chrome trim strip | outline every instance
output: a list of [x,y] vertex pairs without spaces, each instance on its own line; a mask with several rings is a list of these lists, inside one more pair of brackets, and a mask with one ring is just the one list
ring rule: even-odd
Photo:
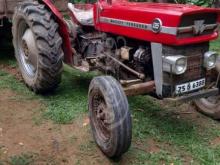
[[138,28],[139,29],[149,30],[149,28],[150,24],[146,24],[137,22],[129,21],[119,19],[115,19],[106,17],[100,17],[100,22],[112,24],[114,25],[118,25],[126,27]]
[[[192,32],[194,30],[194,26],[196,25],[191,25],[193,26],[179,27],[177,29],[177,33],[183,33]],[[210,30],[214,29],[218,27],[218,24],[208,24],[204,25],[204,32],[206,30]]]
[[162,57],[162,44],[158,43],[151,43],[152,56],[153,62],[154,78],[156,89],[156,94],[160,97],[162,97],[163,79],[163,71],[162,64],[163,66]]
[[161,32],[166,34],[177,35],[177,28],[176,27],[172,27],[162,26]]
[[[153,32],[152,27],[152,25],[150,24],[143,23],[131,21],[124,20],[112,18],[106,17],[100,17],[100,22],[105,23],[116,25],[127,27],[135,28],[144,30],[148,30]],[[176,35],[177,33],[177,29],[176,27],[172,27],[162,26],[161,29],[160,33],[170,34],[172,35]]]
[[185,27],[181,27],[177,28],[177,33],[183,33],[192,32],[193,30],[193,26],[189,26]]
[[204,25],[206,26],[206,30],[210,30],[218,27],[219,24],[206,24],[208,25]]

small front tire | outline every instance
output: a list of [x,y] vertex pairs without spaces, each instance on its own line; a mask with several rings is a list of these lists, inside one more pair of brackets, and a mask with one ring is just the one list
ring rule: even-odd
[[129,149],[131,143],[132,131],[132,125],[130,112],[128,103],[127,98],[121,86],[113,77],[107,76],[101,76],[93,79],[90,84],[89,91],[89,112],[91,127],[94,139],[101,150],[105,155],[111,158],[119,157]]

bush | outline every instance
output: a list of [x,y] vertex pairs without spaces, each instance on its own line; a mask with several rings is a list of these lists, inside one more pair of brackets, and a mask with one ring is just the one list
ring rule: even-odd
[[[200,6],[203,6],[210,7],[214,5],[212,4],[217,5],[218,5],[219,1],[217,0],[131,0],[129,1],[142,2],[166,2],[164,3],[168,2],[179,3],[184,4],[188,3]],[[75,2],[73,3],[84,3],[87,1],[85,0],[70,0]],[[92,0],[89,2],[94,2],[97,0]]]
[[180,3],[189,3],[201,6],[207,6],[207,7],[212,5],[214,2],[214,0],[174,0],[175,2]]

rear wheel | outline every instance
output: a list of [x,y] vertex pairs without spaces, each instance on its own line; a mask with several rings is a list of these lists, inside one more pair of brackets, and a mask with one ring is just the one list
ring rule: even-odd
[[13,43],[14,45],[16,58],[18,62],[21,73],[26,84],[35,92],[40,93],[55,89],[61,81],[62,62],[63,52],[61,46],[62,40],[58,32],[58,25],[55,20],[51,12],[47,10],[43,4],[40,4],[36,1],[28,1],[22,3],[16,7],[13,18]]
[[132,130],[131,117],[130,113],[127,99],[121,86],[115,79],[109,76],[100,76],[102,77],[97,77],[93,79],[90,85],[89,90],[89,109],[91,126],[94,138],[97,144],[104,154],[111,158],[115,157],[119,157],[128,150],[131,143],[131,134]]

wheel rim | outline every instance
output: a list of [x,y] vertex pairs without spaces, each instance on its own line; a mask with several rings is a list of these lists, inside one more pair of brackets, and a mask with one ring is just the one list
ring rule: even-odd
[[25,22],[26,21],[22,21],[20,24],[20,28],[18,28],[18,43],[19,59],[24,70],[26,74],[27,75],[32,78],[35,77],[37,70],[37,60],[38,62],[37,55],[37,50],[35,42],[34,35],[32,31]]
[[97,93],[93,96],[92,101],[92,111],[93,123],[96,130],[97,135],[101,141],[106,142],[110,139],[111,133],[111,128],[110,130],[111,125],[110,114],[104,98],[100,93]]

